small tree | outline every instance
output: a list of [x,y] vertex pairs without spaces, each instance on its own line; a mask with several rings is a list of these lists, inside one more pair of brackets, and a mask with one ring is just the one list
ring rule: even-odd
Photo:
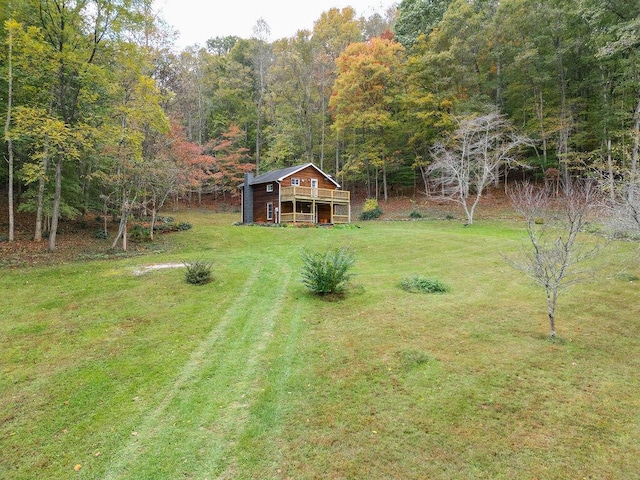
[[194,285],[203,285],[211,282],[213,279],[211,269],[212,271],[213,263],[202,260],[197,260],[192,262],[184,262],[185,268],[185,279],[187,283]]
[[502,166],[515,162],[515,155],[520,146],[532,144],[530,139],[515,134],[508,120],[502,115],[495,111],[486,115],[463,119],[447,144],[439,143],[434,146],[431,153],[434,160],[428,172],[433,173],[444,197],[461,204],[467,216],[467,224],[472,224],[476,208],[486,187],[496,180]]
[[354,255],[348,248],[343,247],[321,252],[316,252],[303,250],[301,255],[303,262],[302,283],[315,293],[319,295],[324,295],[342,292],[346,283],[353,275],[348,273],[355,262]]
[[579,240],[579,236],[596,204],[594,190],[590,183],[572,185],[564,190],[564,196],[552,197],[543,189],[526,183],[514,186],[507,191],[515,210],[525,219],[529,242],[518,257],[507,259],[512,265],[544,288],[547,302],[547,310],[550,326],[550,335],[553,339],[556,335],[555,322],[555,313],[558,297],[561,289],[582,279],[585,272],[575,270],[575,265],[593,256],[603,246],[599,243],[588,245]]

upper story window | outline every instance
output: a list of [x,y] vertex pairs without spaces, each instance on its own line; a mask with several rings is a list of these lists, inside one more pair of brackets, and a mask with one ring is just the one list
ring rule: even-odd
[[266,187],[266,192],[273,192],[273,184],[267,184]]
[[291,185],[294,186],[299,186],[300,184],[300,179],[298,178],[291,178]]

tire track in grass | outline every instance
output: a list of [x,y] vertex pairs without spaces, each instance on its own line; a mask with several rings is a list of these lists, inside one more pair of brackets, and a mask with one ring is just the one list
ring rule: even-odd
[[265,358],[267,349],[272,342],[276,322],[281,317],[291,280],[291,270],[285,266],[274,283],[277,284],[277,289],[271,289],[271,299],[266,310],[264,305],[257,306],[250,316],[255,320],[261,317],[263,329],[255,338],[256,342],[251,345],[247,357],[243,354],[237,355],[237,361],[244,364],[242,375],[235,383],[236,397],[238,401],[230,403],[225,406],[223,415],[216,419],[214,427],[210,431],[212,438],[211,446],[218,446],[222,448],[207,451],[205,459],[194,478],[223,479],[235,479],[243,476],[243,472],[238,470],[244,446],[242,438],[249,427],[248,422],[250,420],[252,407],[258,404],[265,378],[265,373],[262,369],[267,361]]
[[[292,274],[288,267],[275,274],[282,265],[264,264],[256,268],[233,303],[227,309],[217,324],[193,352],[160,403],[142,419],[136,436],[132,436],[117,454],[107,469],[104,479],[131,478],[131,474],[148,475],[145,465],[152,469],[160,462],[171,464],[165,473],[156,472],[157,478],[172,478],[180,473],[176,471],[179,458],[190,456],[195,463],[189,466],[190,471],[199,471],[206,475],[217,476],[224,471],[234,470],[233,450],[248,418],[248,406],[257,394],[260,361],[270,341],[276,320],[281,311]],[[175,424],[185,424],[185,404],[193,428],[187,433],[180,431],[178,435],[187,435],[183,442],[175,442]]]

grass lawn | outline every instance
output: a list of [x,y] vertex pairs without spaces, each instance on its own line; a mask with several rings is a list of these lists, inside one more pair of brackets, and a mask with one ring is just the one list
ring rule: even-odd
[[[13,479],[546,479],[638,479],[640,468],[640,290],[640,265],[636,244],[612,243],[600,257],[594,282],[574,286],[562,294],[557,311],[558,340],[549,341],[544,293],[506,263],[500,254],[515,251],[525,239],[521,224],[507,220],[481,221],[467,229],[452,221],[369,222],[358,228],[313,229],[233,227],[236,216],[193,211],[175,217],[195,224],[192,230],[163,237],[156,252],[137,257],[79,262],[54,266],[4,269],[0,284],[0,479]],[[322,299],[308,294],[300,281],[300,248],[307,246],[318,250],[343,245],[355,251],[355,276],[344,298]],[[137,267],[201,259],[213,262],[215,281],[202,287],[187,285],[182,268],[157,270],[135,276]],[[451,288],[446,294],[413,294],[398,288],[399,281],[410,274],[437,277]]]

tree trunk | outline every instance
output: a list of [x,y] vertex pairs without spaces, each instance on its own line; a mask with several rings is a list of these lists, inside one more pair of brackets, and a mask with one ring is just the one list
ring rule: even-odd
[[544,161],[542,174],[547,166],[548,156],[548,148],[547,135],[545,131],[544,122],[544,113],[543,109],[544,101],[542,94],[542,90],[543,89],[539,88],[536,97],[536,113],[539,124],[542,143],[543,157]]
[[383,161],[383,194],[385,202],[389,201],[388,200],[388,192],[387,177],[386,162]]
[[7,143],[8,157],[8,191],[9,237],[10,242],[14,241],[15,222],[14,217],[14,194],[13,190],[14,174],[14,159],[13,144],[12,140],[9,136],[9,132],[11,125],[12,106],[13,96],[13,67],[12,63],[13,43],[13,33],[9,27],[8,50],[8,67],[7,80],[8,82],[7,113],[4,132]]
[[558,51],[559,47],[559,39],[556,39],[556,57],[558,70],[559,90],[561,108],[560,115],[561,127],[559,133],[557,151],[561,167],[565,193],[568,193],[571,187],[571,181],[568,162],[569,143],[569,139],[571,127],[571,121],[570,112],[567,103],[567,78],[562,56]]
[[60,157],[56,165],[55,186],[53,208],[52,210],[51,227],[49,235],[49,243],[48,250],[51,252],[55,251],[56,247],[56,237],[60,212],[61,195],[62,173],[62,167],[63,161]]
[[339,134],[337,130],[336,129],[335,146],[335,173],[336,177],[337,177],[339,170]]
[[630,185],[628,199],[629,204],[634,204],[637,186],[638,176],[638,165],[640,150],[640,93],[639,91],[638,102],[634,114],[633,144],[630,171]]
[[555,338],[556,334],[555,327],[555,322],[554,313],[551,311],[550,310],[548,314],[550,325],[550,336],[551,338]]
[[612,142],[610,136],[606,141],[607,147],[607,162],[608,174],[609,194],[611,202],[615,202],[615,181],[613,167],[613,163],[611,146]]
[[156,206],[157,204],[156,199],[156,195],[154,194],[152,198],[151,216],[150,229],[150,240],[153,241],[154,239],[154,229],[156,221],[157,214],[157,210]]
[[420,170],[423,181],[425,189],[425,194],[428,198],[430,196],[429,177],[428,171],[428,167],[422,166],[421,165]]
[[634,177],[638,174],[638,165],[640,150],[640,92],[639,92],[637,105],[634,114],[633,146],[631,168],[631,172]]
[[324,91],[324,79],[323,77],[322,88],[322,104],[321,108],[322,112],[321,133],[320,154],[319,162],[320,164],[320,169],[324,171],[324,157],[325,141],[326,119],[326,101]]
[[38,183],[37,203],[36,210],[36,216],[34,237],[34,241],[38,242],[42,241],[42,233],[44,206],[45,181],[45,177],[48,167],[49,162],[48,153],[45,147],[45,153],[42,162],[42,166],[43,170]]
[[127,249],[127,238],[126,234],[129,209],[127,205],[127,196],[123,192],[123,197],[121,209],[121,215],[118,232],[112,244],[112,248],[116,247],[121,237],[122,239],[122,247],[125,252]]
[[108,235],[108,197],[106,196],[104,197],[103,210],[103,229],[105,237],[109,236]]

